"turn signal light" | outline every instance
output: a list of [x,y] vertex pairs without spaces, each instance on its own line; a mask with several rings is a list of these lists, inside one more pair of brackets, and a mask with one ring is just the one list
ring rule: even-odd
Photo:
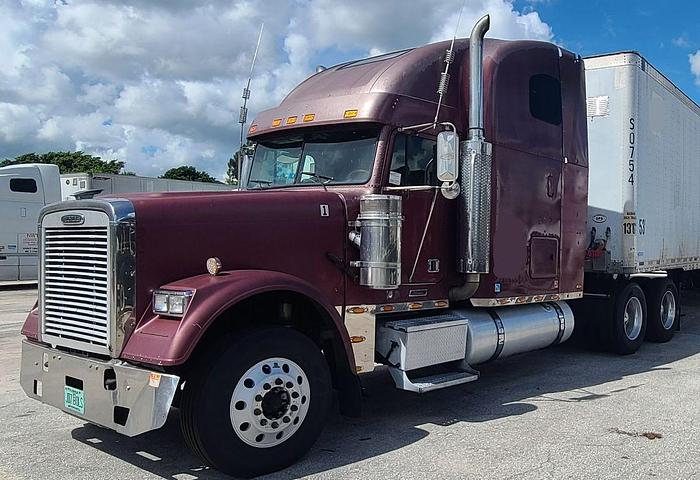
[[366,307],[354,306],[356,307],[351,307],[347,309],[348,313],[358,314],[362,314],[367,312],[367,308]]

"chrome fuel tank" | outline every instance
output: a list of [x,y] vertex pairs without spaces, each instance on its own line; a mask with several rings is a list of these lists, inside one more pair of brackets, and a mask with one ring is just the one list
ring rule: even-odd
[[564,302],[550,302],[544,303],[495,308],[468,308],[454,310],[469,321],[467,342],[466,363],[473,365],[520,353],[539,349],[564,342],[570,338],[574,328],[574,317],[571,308]]

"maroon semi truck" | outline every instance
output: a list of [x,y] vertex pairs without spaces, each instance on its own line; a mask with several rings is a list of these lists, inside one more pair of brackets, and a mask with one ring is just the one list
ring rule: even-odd
[[[284,468],[303,456],[317,439],[336,392],[342,414],[359,414],[362,374],[384,364],[399,389],[420,393],[477,380],[479,363],[567,341],[575,325],[570,301],[582,298],[589,233],[587,228],[588,158],[584,63],[579,56],[546,42],[482,40],[490,23],[486,16],[476,24],[470,39],[438,43],[352,62],[319,71],[294,89],[279,106],[261,113],[250,126],[249,137],[256,145],[242,191],[138,194],[54,204],[44,209],[40,218],[40,298],[25,322],[20,383],[30,397],[131,437],[163,426],[171,406],[179,407],[183,434],[190,447],[206,462],[229,474],[251,476]],[[642,312],[635,303],[614,301],[600,328],[614,349],[626,354],[637,349]],[[587,316],[576,319],[592,328]]]

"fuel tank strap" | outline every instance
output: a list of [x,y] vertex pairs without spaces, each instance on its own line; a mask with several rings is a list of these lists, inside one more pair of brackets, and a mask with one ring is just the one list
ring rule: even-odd
[[496,327],[498,336],[497,341],[496,348],[493,354],[488,361],[492,361],[497,359],[501,354],[503,350],[505,343],[505,329],[503,323],[501,319],[496,312],[491,309],[487,310],[493,320]]
[[566,319],[563,311],[561,307],[556,303],[549,303],[556,311],[559,322],[559,329],[558,334],[556,338],[551,345],[556,345],[560,343],[566,331]]

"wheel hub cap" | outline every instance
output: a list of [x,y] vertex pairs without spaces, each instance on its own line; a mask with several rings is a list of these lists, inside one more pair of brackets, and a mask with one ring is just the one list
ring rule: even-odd
[[673,326],[675,322],[676,312],[676,303],[674,294],[670,291],[667,290],[662,298],[660,310],[661,319],[663,327],[667,330],[670,330]]
[[247,444],[259,448],[269,448],[284,442],[298,430],[308,412],[310,400],[310,390],[307,376],[298,364],[286,358],[268,358],[257,363],[247,370],[237,383],[230,402],[230,417],[232,426],[238,437]]
[[624,313],[624,323],[625,333],[629,340],[633,341],[637,339],[641,331],[642,326],[643,314],[642,306],[640,300],[636,297],[630,297],[626,303]]

